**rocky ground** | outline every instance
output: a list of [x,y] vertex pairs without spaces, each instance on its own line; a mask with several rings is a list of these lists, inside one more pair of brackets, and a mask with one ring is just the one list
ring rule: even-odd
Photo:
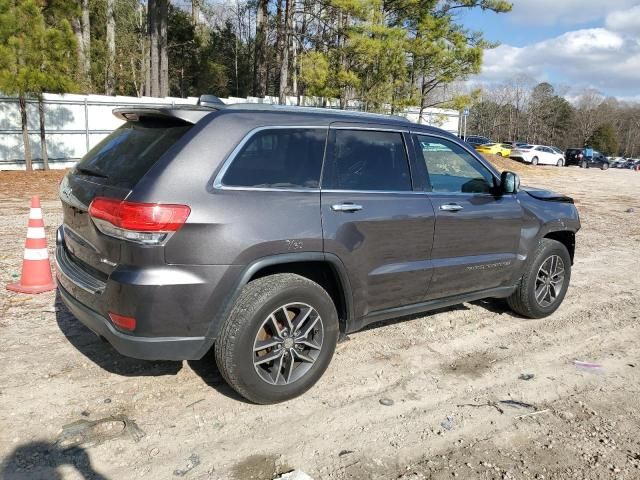
[[[297,467],[316,479],[536,478],[557,479],[640,478],[640,330],[637,323],[640,312],[640,174],[631,171],[527,166],[496,158],[499,167],[517,170],[525,184],[546,187],[574,196],[584,228],[579,232],[572,284],[563,305],[552,317],[531,321],[514,316],[501,301],[473,302],[412,318],[386,322],[350,336],[340,347],[324,377],[310,392],[298,399],[276,406],[256,406],[239,399],[222,381],[210,356],[196,362],[145,362],[122,357],[73,319],[53,293],[27,297],[0,290],[0,478],[13,479],[166,479],[269,479]],[[19,276],[29,195],[41,191],[50,247],[61,215],[55,192],[59,174],[11,174],[0,174],[1,281],[6,284]]]

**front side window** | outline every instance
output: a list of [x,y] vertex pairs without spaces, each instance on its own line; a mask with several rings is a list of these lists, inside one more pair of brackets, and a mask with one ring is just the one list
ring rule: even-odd
[[327,130],[323,128],[309,129],[282,128],[262,130],[252,135],[235,157],[223,177],[222,182],[225,186],[264,188],[306,188],[315,189],[319,187],[320,174],[322,166]]
[[490,193],[494,185],[493,176],[490,171],[468,152],[456,143],[444,139],[422,135],[417,135],[418,144],[423,156],[433,192],[460,193]]
[[333,132],[334,140],[332,144],[331,154],[328,159],[323,180],[323,189],[379,191],[410,191],[412,187],[408,160],[402,134],[398,132],[338,129]]

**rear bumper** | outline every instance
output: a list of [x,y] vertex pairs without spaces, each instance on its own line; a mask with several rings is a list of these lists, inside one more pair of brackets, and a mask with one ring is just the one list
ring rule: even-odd
[[115,329],[110,321],[80,302],[60,285],[58,291],[64,303],[72,314],[82,323],[96,334],[104,338],[121,354],[130,357],[149,360],[184,360],[199,359],[206,353],[207,345],[204,337],[139,337],[122,333]]

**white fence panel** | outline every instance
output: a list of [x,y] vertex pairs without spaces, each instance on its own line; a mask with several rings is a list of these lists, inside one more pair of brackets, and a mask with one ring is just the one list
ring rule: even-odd
[[[182,98],[127,97],[122,96],[84,95],[69,94],[65,95],[44,94],[45,124],[47,148],[51,168],[66,168],[76,163],[85,153],[123,123],[112,114],[114,108],[131,106],[190,105],[196,104],[198,99],[194,97]],[[0,97],[0,170],[20,170],[25,168],[23,143],[18,99],[11,97]],[[418,108],[410,108],[401,114],[411,121],[436,126],[457,134],[459,114],[456,110],[426,109],[420,120]],[[29,136],[34,168],[42,168],[40,143],[38,106],[36,100],[29,100],[27,106]],[[339,99],[327,98],[300,96],[300,106],[339,108]],[[279,104],[278,97],[269,96],[264,98],[250,97],[244,98],[232,97],[220,99],[226,104],[247,103]],[[353,100],[346,103],[348,110],[362,110],[361,102]],[[286,100],[287,105],[298,105],[298,98],[290,95]]]

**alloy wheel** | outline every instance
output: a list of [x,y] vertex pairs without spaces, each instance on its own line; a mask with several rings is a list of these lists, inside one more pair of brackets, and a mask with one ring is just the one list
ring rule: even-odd
[[264,320],[255,337],[252,354],[254,367],[261,379],[272,385],[288,385],[302,378],[312,367],[318,358],[323,346],[324,327],[320,316],[314,308],[304,303],[290,303],[277,308]]
[[545,260],[541,265],[536,276],[535,289],[535,298],[537,303],[542,307],[548,307],[556,301],[562,290],[565,279],[565,270],[563,260],[557,255],[552,255]]

